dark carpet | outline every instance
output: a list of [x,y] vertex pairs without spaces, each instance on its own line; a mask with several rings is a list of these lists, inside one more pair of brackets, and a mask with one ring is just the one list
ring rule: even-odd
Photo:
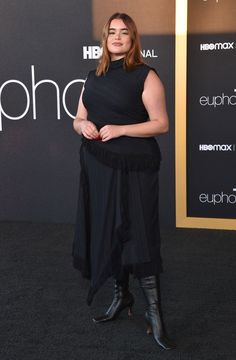
[[168,334],[177,342],[177,349],[169,351],[161,350],[154,341],[151,335],[147,336],[144,320],[145,303],[137,281],[131,277],[131,289],[136,299],[133,318],[129,320],[125,310],[116,321],[100,325],[93,324],[92,315],[100,315],[112,299],[112,282],[110,278],[97,295],[90,309],[85,303],[88,287],[88,281],[81,278],[80,273],[72,268],[71,249],[73,234],[73,225],[57,224],[9,223],[0,223],[0,252],[1,256],[0,273],[1,308],[0,315],[0,360],[7,360],[76,360],[114,360],[123,359],[146,360],[236,360],[236,301],[235,279],[236,269],[235,261],[236,239],[236,231],[184,230],[163,231],[162,236],[163,242],[162,251],[165,272],[161,276],[163,310]]

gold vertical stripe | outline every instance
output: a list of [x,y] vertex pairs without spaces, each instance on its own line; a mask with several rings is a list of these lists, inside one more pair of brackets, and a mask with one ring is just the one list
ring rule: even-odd
[[187,201],[186,196],[186,176],[187,178],[186,169],[186,117],[187,75],[187,0],[176,0],[176,26],[175,71],[175,109],[176,153],[176,196],[176,227],[181,226],[183,218],[186,218]]

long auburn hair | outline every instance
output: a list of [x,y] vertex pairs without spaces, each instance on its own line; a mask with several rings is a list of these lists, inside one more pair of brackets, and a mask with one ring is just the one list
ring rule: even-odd
[[101,45],[103,51],[98,65],[96,71],[97,76],[105,75],[108,69],[111,60],[109,52],[107,46],[107,39],[109,34],[109,30],[112,20],[117,19],[121,19],[127,27],[129,31],[131,39],[131,48],[125,56],[124,65],[127,70],[132,70],[134,67],[143,63],[141,53],[141,48],[140,41],[136,25],[134,21],[130,16],[125,13],[119,13],[117,12],[112,15],[104,26],[102,34],[102,41]]

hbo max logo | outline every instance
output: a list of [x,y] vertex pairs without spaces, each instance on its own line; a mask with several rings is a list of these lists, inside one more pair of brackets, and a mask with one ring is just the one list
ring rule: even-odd
[[221,151],[225,152],[230,151],[235,151],[235,144],[213,144],[200,144],[199,147],[199,151]]
[[226,50],[231,50],[235,49],[235,42],[225,42],[223,43],[208,43],[200,44],[200,51],[205,51]]

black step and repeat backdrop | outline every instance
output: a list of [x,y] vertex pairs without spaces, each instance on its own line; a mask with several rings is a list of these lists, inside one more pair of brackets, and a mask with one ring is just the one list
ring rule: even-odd
[[136,21],[141,35],[142,51],[145,61],[156,68],[166,87],[167,103],[171,126],[169,134],[160,137],[159,141],[163,154],[163,160],[161,174],[161,221],[164,226],[174,226],[174,118],[173,114],[174,104],[174,31],[175,1],[155,0],[142,1],[138,0],[123,1],[73,0],[64,1],[50,0],[22,0],[0,1],[0,31],[1,35],[0,44],[1,55],[0,60],[0,220],[58,222],[74,222],[79,178],[79,154],[80,138],[72,130],[72,123],[77,107],[77,103],[84,80],[89,70],[95,68],[100,51],[99,42],[102,26],[109,16],[115,11],[128,12]]
[[[186,0],[178,2],[182,10],[186,9],[186,56],[187,60],[186,67],[186,136],[185,140],[186,152],[186,198],[186,210],[179,207],[181,214],[179,224],[181,226],[229,229],[236,229],[236,0]],[[176,141],[180,143],[181,139]]]
[[[210,1],[202,3],[202,10],[197,3],[191,0],[188,15],[188,98],[188,127],[187,131],[188,147],[188,190],[187,194],[188,200],[188,216],[201,217],[236,219],[236,154],[235,150],[236,138],[236,2],[227,0]],[[201,21],[195,21],[200,17]]]

